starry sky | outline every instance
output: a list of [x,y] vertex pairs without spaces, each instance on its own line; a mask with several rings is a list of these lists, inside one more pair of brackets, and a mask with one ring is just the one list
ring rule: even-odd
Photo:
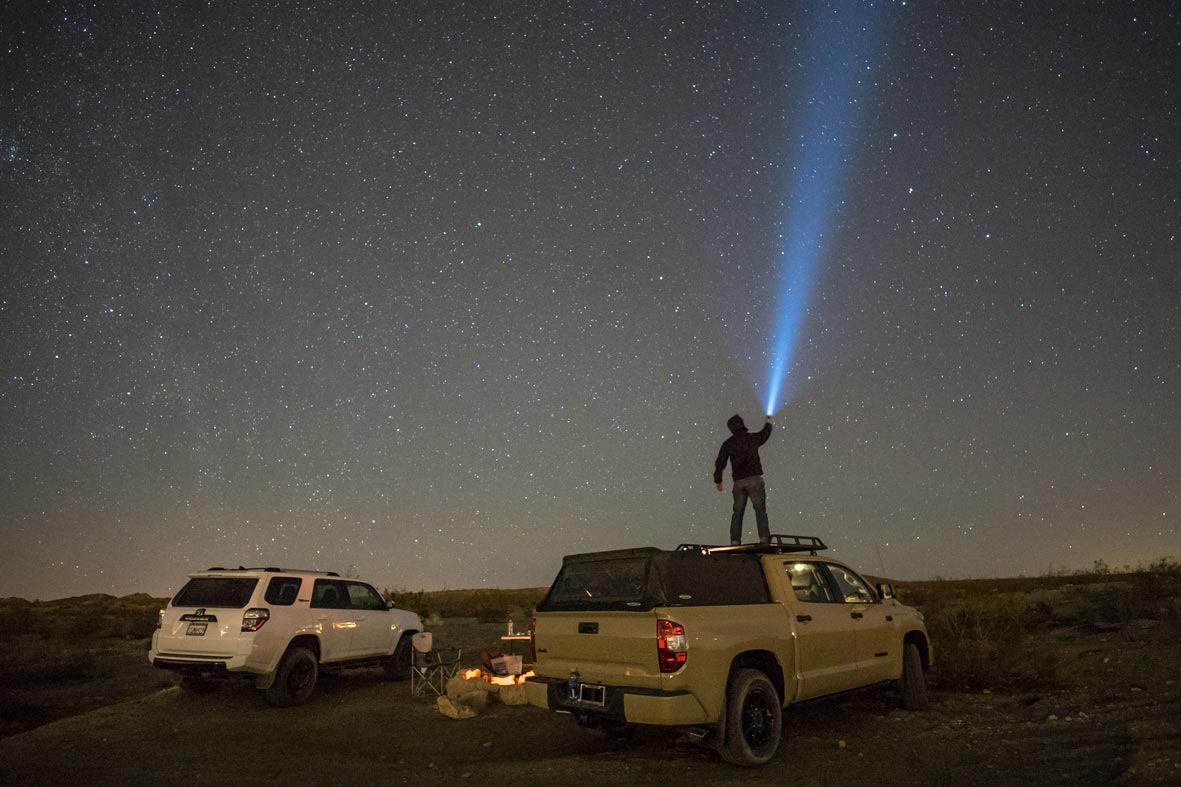
[[[527,587],[549,584],[565,553],[727,539],[731,495],[713,489],[711,467],[732,413],[761,426],[793,204],[814,204],[804,189],[822,179],[831,192],[821,254],[773,435],[762,451],[772,532],[818,535],[855,567],[897,578],[1008,576],[1181,556],[1181,268],[1178,264],[1181,14],[1175,2],[878,2],[872,37],[849,2],[22,2],[0,7],[0,596],[52,598],[84,593],[173,592],[189,572],[213,565],[275,565],[345,571],[389,588]],[[801,171],[812,134],[837,150],[839,175]],[[827,96],[822,70],[835,62],[856,71],[857,90]],[[839,122],[810,124],[810,109],[844,103]]]

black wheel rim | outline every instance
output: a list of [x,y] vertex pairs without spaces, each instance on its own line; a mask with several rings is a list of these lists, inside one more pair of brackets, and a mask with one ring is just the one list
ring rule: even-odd
[[299,696],[310,690],[314,679],[314,670],[311,664],[306,662],[301,662],[294,665],[288,676],[287,686],[289,691],[292,695]]
[[749,693],[743,702],[741,724],[744,740],[755,750],[761,749],[771,742],[774,731],[774,708],[769,697],[766,692],[756,689]]

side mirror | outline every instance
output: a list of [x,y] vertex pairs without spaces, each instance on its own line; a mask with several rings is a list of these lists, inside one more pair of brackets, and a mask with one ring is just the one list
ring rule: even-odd
[[881,599],[883,600],[893,598],[895,594],[892,585],[888,583],[880,583],[875,586]]

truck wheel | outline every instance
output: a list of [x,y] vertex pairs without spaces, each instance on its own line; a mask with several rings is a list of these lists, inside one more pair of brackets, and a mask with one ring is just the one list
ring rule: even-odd
[[410,634],[403,634],[399,640],[391,656],[387,657],[383,666],[387,677],[392,680],[403,681],[410,677],[412,654],[412,643]]
[[266,690],[266,698],[269,703],[277,707],[288,707],[301,704],[310,698],[315,688],[318,675],[318,662],[314,652],[304,647],[292,647],[283,657],[276,672],[275,680],[272,686]]
[[921,656],[918,646],[913,643],[904,644],[902,674],[900,680],[901,699],[900,706],[907,710],[926,710],[929,703],[926,681],[922,666]]
[[734,672],[727,690],[724,740],[719,747],[719,754],[729,763],[742,766],[757,766],[767,763],[776,752],[782,732],[782,708],[780,698],[774,686],[764,673],[753,669],[741,669]]

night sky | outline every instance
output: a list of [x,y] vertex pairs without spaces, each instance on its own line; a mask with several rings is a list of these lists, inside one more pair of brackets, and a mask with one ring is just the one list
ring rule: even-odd
[[[876,6],[815,2],[482,2],[126,3],[5,2],[0,18],[0,596],[51,598],[91,592],[164,594],[209,565],[275,565],[345,571],[385,588],[525,587],[549,584],[564,553],[727,540],[731,495],[713,489],[712,463],[734,412],[761,427],[794,204],[824,208],[823,245],[775,431],[762,450],[772,531],[818,535],[855,567],[897,578],[1006,576],[1181,557],[1181,170],[1181,12],[1175,2],[889,2]],[[805,171],[814,134],[839,151],[839,173]],[[857,71],[855,90],[829,96],[824,71],[834,63]],[[826,207],[807,188],[831,188]],[[809,124],[818,108],[840,119]]]

